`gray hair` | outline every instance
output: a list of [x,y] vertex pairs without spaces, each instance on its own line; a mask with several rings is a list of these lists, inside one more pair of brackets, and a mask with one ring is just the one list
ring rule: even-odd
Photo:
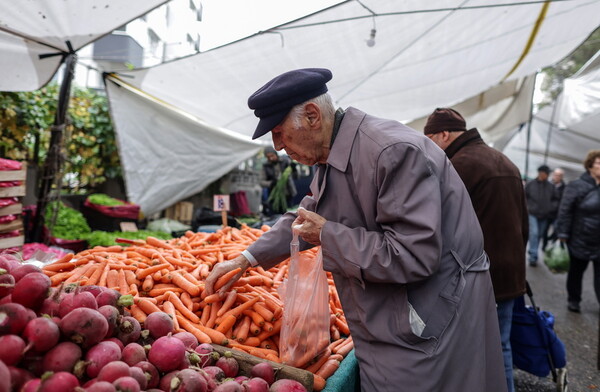
[[319,106],[324,118],[329,118],[333,119],[335,112],[335,108],[331,97],[327,92],[321,95],[316,97],[294,106],[290,111],[288,115],[289,115],[293,122],[293,126],[297,128],[301,126],[300,120],[300,116],[304,114],[304,105],[310,102],[312,102]]

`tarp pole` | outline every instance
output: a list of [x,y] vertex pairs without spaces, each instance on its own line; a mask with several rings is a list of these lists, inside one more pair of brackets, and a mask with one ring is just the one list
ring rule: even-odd
[[58,104],[54,124],[51,129],[51,137],[47,155],[42,170],[41,182],[39,187],[36,213],[33,225],[33,233],[32,238],[33,242],[42,242],[45,210],[49,200],[49,195],[55,182],[61,175],[62,164],[64,160],[61,149],[62,149],[63,132],[66,124],[66,116],[70,98],[71,88],[71,83],[73,79],[75,66],[77,58],[75,53],[70,53],[65,55],[65,65],[64,74],[58,98]]
[[547,138],[546,139],[546,143],[544,155],[544,164],[547,164],[547,159],[549,154],[549,150],[551,139],[552,134],[554,129],[556,110],[558,105],[558,101],[556,99],[553,104],[553,106],[551,118],[549,125]]
[[[526,147],[525,157],[524,176],[527,181],[528,178],[529,159],[530,149],[531,129],[532,125],[534,105],[533,104],[533,95],[535,90],[535,86],[532,90],[532,92],[529,118],[527,130]],[[536,73],[534,80],[534,87],[539,73],[539,72]]]

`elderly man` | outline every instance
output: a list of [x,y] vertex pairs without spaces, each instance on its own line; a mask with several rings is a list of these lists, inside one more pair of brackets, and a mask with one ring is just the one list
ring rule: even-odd
[[525,252],[528,235],[528,215],[525,195],[519,170],[503,153],[488,146],[475,128],[467,130],[466,122],[460,113],[450,108],[436,108],[429,117],[423,133],[443,149],[463,181],[468,191],[484,235],[484,248],[490,259],[490,270],[496,301],[504,360],[505,371],[509,392],[514,391],[512,352],[510,344],[510,338],[514,300],[525,293]]
[[[237,258],[216,265],[206,281],[207,294],[212,293],[216,279],[232,269],[261,265],[265,270],[288,258],[293,225],[298,227],[304,248],[321,245],[324,269],[332,272],[355,345],[363,391],[397,391],[406,388],[416,391],[506,391],[498,324],[489,271],[489,261],[483,249],[483,236],[468,194],[460,178],[442,151],[423,135],[397,122],[374,117],[354,108],[335,110],[325,84],[333,77],[328,69],[310,68],[289,71],[272,79],[249,98],[249,106],[260,119],[254,139],[270,131],[275,149],[283,149],[298,162],[318,166],[311,188],[312,194],[304,198],[297,213],[288,212],[267,232]],[[223,294],[232,286],[230,282],[219,291]]]

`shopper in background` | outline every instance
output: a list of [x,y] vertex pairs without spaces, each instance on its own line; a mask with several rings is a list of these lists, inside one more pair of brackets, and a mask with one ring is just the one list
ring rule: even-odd
[[[260,183],[263,188],[263,194],[262,198],[263,206],[263,214],[269,216],[276,214],[282,214],[286,212],[288,207],[292,207],[292,201],[296,193],[296,188],[293,180],[295,175],[294,166],[288,156],[279,156],[277,152],[274,148],[269,146],[264,149],[264,153],[266,160],[263,164],[262,173]],[[278,181],[284,176],[285,183],[276,188]],[[290,173],[284,173],[287,167],[290,167]],[[272,192],[282,192],[277,196]],[[274,202],[274,198],[279,198],[278,202]],[[282,198],[285,202],[285,204],[281,202]]]
[[333,77],[329,69],[311,68],[286,72],[270,81],[251,96],[247,102],[260,120],[254,138],[271,132],[275,149],[284,149],[294,160],[307,165],[318,165],[311,187],[312,195],[305,196],[297,212],[288,212],[237,258],[217,264],[206,280],[206,292],[211,295],[216,279],[237,267],[243,270],[218,291],[223,295],[250,265],[268,269],[289,257],[293,224],[302,239],[301,250],[321,245],[324,269],[332,273],[355,346],[362,391],[395,391],[406,387],[418,391],[506,391],[498,324],[489,271],[489,261],[483,249],[483,237],[469,197],[461,180],[443,152],[423,135],[395,121],[373,117],[355,108],[335,109],[325,83]]
[[517,167],[501,152],[490,147],[484,142],[476,128],[467,130],[465,121],[461,114],[450,108],[438,108],[429,116],[423,132],[440,147],[444,150],[464,183],[469,194],[484,235],[484,248],[490,259],[490,271],[495,295],[504,359],[505,374],[509,392],[514,392],[512,353],[510,339],[514,299],[525,294],[525,251],[528,234],[528,216],[525,196],[520,173]]
[[600,150],[592,150],[587,155],[584,162],[585,172],[578,179],[571,182],[565,188],[558,214],[557,225],[558,238],[567,243],[570,257],[569,271],[567,277],[568,309],[574,312],[580,312],[580,307],[583,275],[590,261],[594,264],[594,288],[597,299],[600,303],[600,168]]
[[529,216],[529,241],[528,260],[530,266],[537,266],[538,253],[540,242],[552,218],[553,208],[557,199],[555,188],[548,180],[550,169],[547,165],[543,165],[538,168],[538,176],[526,184],[525,191]]
[[544,234],[543,239],[542,249],[546,249],[548,247],[548,243],[557,240],[556,225],[556,221],[559,207],[563,192],[566,185],[563,180],[564,176],[564,172],[562,168],[557,168],[553,170],[551,177],[551,182],[554,186],[555,196],[554,202],[550,218],[550,223],[547,227]]

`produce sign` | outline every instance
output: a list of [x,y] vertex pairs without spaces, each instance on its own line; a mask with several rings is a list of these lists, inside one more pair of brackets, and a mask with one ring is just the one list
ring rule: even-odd
[[[117,239],[121,243],[127,243],[129,247],[117,245],[89,249],[75,255],[71,254],[43,268],[48,284],[54,287],[54,295],[43,300],[57,303],[60,329],[68,307],[62,302],[67,296],[65,289],[72,286],[78,287],[72,296],[96,294],[97,310],[91,305],[80,315],[86,320],[96,317],[101,307],[98,298],[104,291],[120,297],[120,305],[127,307],[122,316],[104,316],[111,327],[82,336],[82,328],[68,324],[75,332],[62,332],[88,356],[94,346],[101,344],[110,346],[116,337],[124,345],[145,343],[142,335],[138,335],[142,326],[150,330],[149,342],[155,339],[147,359],[153,366],[161,383],[179,369],[191,367],[194,373],[180,374],[178,380],[170,383],[166,391],[207,390],[240,391],[244,389],[216,389],[228,382],[227,388],[234,388],[231,383],[220,379],[219,372],[201,361],[207,358],[204,351],[193,353],[192,345],[174,343],[175,336],[182,334],[206,348],[211,343],[225,346],[233,351],[239,350],[273,364],[280,364],[279,347],[279,333],[282,323],[283,305],[277,290],[286,277],[289,260],[268,271],[259,267],[248,269],[222,300],[216,295],[207,296],[204,292],[204,280],[216,263],[232,259],[267,230],[266,226],[260,230],[242,226],[241,230],[229,227],[214,233],[196,233],[189,231],[184,236],[166,241],[151,237],[141,240]],[[314,375],[313,390],[323,390],[327,378],[335,372],[346,354],[352,350],[353,344],[333,281],[329,274],[330,343],[325,350],[302,367]],[[115,346],[97,351],[112,353],[107,361],[104,354],[100,362],[78,379],[79,383],[97,381],[104,366],[113,361],[126,362],[125,350],[115,350]],[[208,380],[208,389],[177,389],[187,375],[197,380],[196,373],[218,374]],[[266,380],[273,391],[288,391],[303,390],[290,386],[273,388],[278,381]],[[154,333],[151,327],[155,323],[162,325],[161,330],[172,330],[177,335]],[[226,274],[216,282],[216,288],[222,287],[234,275]],[[302,253],[307,257],[315,257],[317,248]],[[234,375],[235,365],[223,371]],[[245,389],[252,391],[267,391],[267,389]],[[91,325],[104,324],[100,321]]]

